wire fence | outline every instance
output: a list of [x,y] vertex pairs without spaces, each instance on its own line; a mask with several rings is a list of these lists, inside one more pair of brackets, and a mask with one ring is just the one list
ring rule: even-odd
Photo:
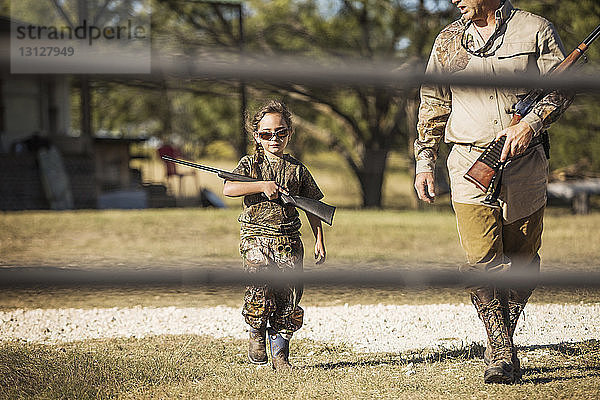
[[[595,68],[576,68],[551,77],[528,73],[503,74],[492,76],[484,76],[473,74],[425,74],[423,65],[407,65],[401,60],[386,60],[368,61],[353,59],[331,61],[327,63],[306,57],[279,56],[254,54],[250,56],[231,53],[211,53],[198,56],[183,55],[171,56],[154,51],[151,62],[151,74],[127,74],[128,79],[152,80],[161,81],[168,77],[220,80],[241,80],[245,82],[262,82],[274,84],[299,84],[319,86],[365,86],[400,89],[416,88],[424,84],[475,87],[491,87],[537,89],[566,89],[578,92],[595,93],[600,92],[600,72]],[[96,70],[103,70],[103,61],[106,71],[123,70],[131,70],[139,60],[123,58],[107,60],[88,60],[84,59],[70,60],[78,69],[85,70],[92,67]],[[46,65],[54,67],[58,61],[41,57],[30,60],[41,70]],[[10,55],[0,53],[0,62],[6,65],[10,63]],[[93,74],[97,79],[109,79],[119,74],[105,74]]]
[[[193,269],[95,269],[91,270],[44,267],[16,267],[0,269],[0,287],[94,286],[167,286],[182,285],[205,286],[222,286],[256,284],[286,284],[292,282],[301,282],[307,285],[390,287],[459,287],[489,285],[512,287],[538,285],[552,287],[600,288],[600,272],[545,272],[541,274],[514,271],[500,274],[464,274],[456,270],[424,269],[383,271],[379,270],[358,271],[354,270],[307,271],[302,273],[292,271],[250,274],[239,271],[239,266],[220,270],[200,267]],[[388,61],[366,62],[349,60],[321,63],[309,58],[268,56],[266,63],[256,54],[250,57],[228,53],[199,56],[167,56],[154,53],[152,60],[152,73],[144,75],[130,75],[131,79],[162,80],[167,76],[186,78],[218,80],[241,80],[247,82],[263,82],[275,84],[302,84],[320,86],[368,86],[402,90],[416,88],[424,84],[475,87],[491,87],[537,89],[558,89],[589,93],[600,93],[600,71],[591,68],[569,71],[550,77],[531,74],[512,74],[483,77],[479,75],[459,74],[425,74],[423,66],[401,66],[401,62]],[[120,63],[125,71],[136,61],[107,59],[107,70],[114,70],[115,63]],[[0,54],[0,62],[9,62],[6,54]],[[86,60],[78,60],[82,69],[86,69]],[[31,60],[43,66],[44,58]],[[95,60],[94,68],[99,68]]]
[[600,273],[587,271],[559,271],[538,273],[526,271],[510,271],[499,273],[463,273],[454,268],[432,269],[371,270],[367,267],[362,270],[337,268],[333,270],[309,271],[296,271],[288,270],[268,271],[250,274],[242,271],[236,266],[237,270],[206,268],[199,266],[195,268],[163,268],[81,269],[46,267],[7,267],[0,269],[0,288],[63,287],[75,286],[79,287],[178,286],[219,287],[245,285],[280,285],[301,283],[314,286],[371,287],[404,288],[433,287],[473,287],[491,285],[498,287],[525,288],[537,285],[552,288],[600,288]]
[[187,57],[181,59],[156,55],[152,62],[153,75],[162,76],[166,73],[181,77],[188,77],[212,79],[240,79],[246,81],[292,84],[296,83],[317,86],[336,86],[340,85],[380,87],[402,89],[416,88],[424,84],[439,85],[449,85],[471,87],[491,87],[541,89],[567,89],[579,92],[599,92],[600,88],[599,72],[591,68],[587,71],[568,71],[551,77],[528,73],[520,73],[485,76],[474,74],[426,74],[422,66],[402,66],[401,61],[378,61],[368,62],[353,60],[328,64],[319,63],[307,58],[270,58],[268,63],[257,61],[255,57],[249,58],[241,57],[233,62],[219,62],[208,59]]

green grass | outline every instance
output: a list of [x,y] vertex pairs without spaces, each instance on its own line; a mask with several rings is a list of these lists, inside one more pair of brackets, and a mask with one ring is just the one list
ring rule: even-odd
[[[0,214],[0,266],[24,265],[81,268],[138,268],[145,267],[168,268],[240,268],[238,249],[239,226],[236,221],[239,210],[191,209],[163,209],[157,210],[123,211],[23,212]],[[407,211],[342,210],[337,212],[334,227],[325,227],[328,262],[316,267],[310,259],[312,236],[305,221],[303,231],[307,257],[305,264],[306,270],[339,268],[392,270],[399,267],[418,268],[456,268],[464,259],[457,239],[454,216],[448,211],[417,212]],[[0,308],[75,307],[117,306],[135,304],[154,306],[171,305],[194,306],[209,306],[223,304],[236,307],[240,305],[243,288],[181,288],[79,290],[75,289],[5,290],[0,298]],[[542,248],[543,270],[561,270],[594,271],[600,263],[600,213],[583,216],[575,216],[551,209],[546,217]],[[456,289],[412,290],[325,288],[308,286],[303,301],[305,305],[397,303],[408,304],[468,302],[464,292]],[[600,292],[596,290],[542,290],[535,291],[532,301],[549,302],[600,302]]]
[[[236,220],[240,209],[170,209],[0,213],[0,265],[45,265],[86,267],[103,266],[154,266],[175,267],[238,262],[239,225]],[[448,211],[419,212],[415,211],[341,210],[337,212],[333,227],[325,226],[325,235],[329,262],[333,265],[364,265],[379,263],[381,267],[438,265],[451,267],[465,261],[457,239],[454,215]],[[573,268],[592,270],[600,263],[600,212],[578,217],[551,210],[546,215],[542,249],[543,263],[549,268]],[[302,232],[308,255],[314,243],[305,216]]]
[[600,343],[596,341],[521,349],[524,372],[523,383],[511,386],[482,384],[483,363],[480,358],[483,348],[479,346],[440,352],[429,351],[401,354],[360,354],[342,346],[335,346],[304,340],[292,341],[291,361],[296,368],[291,374],[275,374],[270,368],[249,365],[246,360],[246,345],[245,341],[191,336],[163,336],[143,339],[116,339],[57,345],[5,343],[0,350],[0,399],[89,399],[106,398],[129,399],[173,398],[186,399],[198,398],[277,399],[384,398],[389,399],[486,398],[594,398],[600,391]]
[[[141,339],[111,339],[47,345],[17,342],[0,342],[0,399],[76,399],[267,398],[273,399],[390,398],[482,398],[595,398],[600,391],[600,345],[597,341],[523,348],[524,383],[513,386],[483,385],[482,376],[481,345],[438,353],[433,351],[399,354],[358,354],[347,348],[304,340],[292,341],[292,363],[298,367],[291,375],[275,375],[270,369],[251,366],[246,361],[244,341],[191,336],[164,336]],[[230,209],[169,209],[132,211],[0,212],[0,267],[21,266],[42,266],[76,268],[240,268],[238,249],[240,199],[226,199]],[[302,231],[307,255],[305,266],[308,270],[319,268],[392,269],[400,267],[421,268],[454,268],[465,260],[458,242],[454,217],[445,198],[424,212],[406,211],[411,201],[412,183],[401,167],[405,161],[392,155],[384,192],[385,210],[355,210],[360,204],[359,188],[335,155],[307,159],[307,164],[327,194],[327,201],[339,206],[332,227],[325,227],[328,263],[315,267],[309,257],[313,243],[305,218]],[[72,308],[152,306],[205,307],[222,304],[241,308],[243,288],[178,287],[66,289],[52,288],[3,289],[0,295],[0,310],[44,308]],[[546,216],[542,252],[544,270],[595,271],[600,263],[600,215],[597,211],[587,216],[571,216],[566,209],[549,209]],[[323,287],[307,286],[302,302],[306,306],[349,304],[411,304],[468,303],[466,292],[455,289],[406,289]],[[530,301],[540,303],[579,303],[600,302],[600,290],[561,290],[538,288]],[[200,175],[199,182],[219,193],[222,182],[214,176]],[[230,169],[234,161],[216,161],[209,164]],[[157,177],[163,172],[155,165]]]

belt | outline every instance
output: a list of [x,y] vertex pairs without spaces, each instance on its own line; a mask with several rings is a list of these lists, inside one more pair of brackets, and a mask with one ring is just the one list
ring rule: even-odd
[[[540,134],[533,137],[524,152],[516,156],[509,158],[513,160],[520,158],[530,153],[536,147],[540,145],[544,144],[547,136],[547,132],[545,131]],[[457,145],[467,147],[469,151],[474,150],[481,152],[485,151],[489,145],[485,146],[480,146],[468,143],[462,143],[454,142],[453,145]]]

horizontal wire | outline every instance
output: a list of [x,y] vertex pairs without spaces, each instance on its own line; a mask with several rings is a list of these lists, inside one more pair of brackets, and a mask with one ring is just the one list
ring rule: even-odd
[[158,74],[162,76],[166,73],[181,77],[188,77],[218,79],[240,79],[246,81],[260,81],[270,83],[299,83],[318,86],[332,86],[336,85],[355,86],[370,86],[403,89],[415,88],[424,84],[431,85],[448,85],[470,87],[493,87],[539,89],[568,89],[580,92],[600,92],[600,80],[597,73],[584,74],[567,71],[559,75],[548,77],[530,73],[499,74],[494,76],[467,73],[455,74],[439,74],[425,73],[421,67],[405,67],[399,71],[398,65],[385,61],[362,62],[350,60],[334,65],[320,64],[311,59],[274,59],[266,63],[260,63],[253,59],[243,58],[236,62],[219,62],[202,59],[186,58],[179,60],[171,58],[163,58],[156,56],[152,62],[153,74]]
[[[169,77],[221,80],[242,80],[246,82],[262,82],[276,84],[301,84],[330,87],[339,85],[348,86],[368,86],[401,89],[416,88],[423,84],[434,85],[449,85],[469,87],[493,87],[535,89],[568,89],[579,92],[600,92],[599,71],[591,69],[585,73],[569,70],[557,75],[550,77],[527,73],[498,74],[493,76],[462,73],[458,74],[425,74],[423,66],[408,66],[400,61],[387,60],[371,61],[352,59],[331,59],[327,63],[315,61],[315,58],[266,55],[262,57],[256,53],[251,56],[232,53],[211,53],[198,56],[182,55],[166,55],[154,50],[151,56],[143,57],[127,56],[96,58],[91,59],[80,57],[63,60],[50,57],[31,57],[23,68],[28,68],[32,71],[56,70],[57,66],[64,65],[64,73],[68,75],[70,70],[85,71],[114,71],[110,73],[93,73],[100,79],[108,79],[112,76],[121,76],[115,70],[122,71],[126,77],[157,82]],[[127,71],[137,71],[142,63],[150,63],[151,67],[149,74],[128,73]],[[0,51],[0,64],[10,65],[9,53]],[[26,73],[28,70],[12,71],[12,73]]]
[[453,268],[441,269],[362,270],[338,269],[326,271],[267,271],[249,274],[241,270],[230,270],[198,267],[181,269],[175,268],[119,268],[82,269],[47,267],[2,267],[0,271],[0,288],[33,287],[86,287],[171,286],[206,286],[211,287],[245,285],[280,285],[301,283],[316,286],[368,287],[465,287],[493,285],[499,287],[530,287],[536,284],[546,287],[563,288],[600,288],[600,273],[594,272],[569,271],[536,273],[525,271],[513,271],[497,273],[463,273]]

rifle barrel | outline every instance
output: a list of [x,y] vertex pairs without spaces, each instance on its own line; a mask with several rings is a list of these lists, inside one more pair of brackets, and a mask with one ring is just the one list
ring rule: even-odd
[[220,170],[216,168],[211,167],[183,160],[173,158],[169,156],[162,156],[162,160],[163,159],[167,161],[172,162],[191,167],[204,170],[215,173],[220,174],[218,173],[228,172],[226,171]]
[[[281,199],[286,203],[292,205],[316,216],[327,224],[331,225],[332,223],[335,207],[324,203],[318,200],[311,199],[300,196],[292,195],[286,195],[281,192]],[[252,182],[257,181],[257,179],[237,174],[211,167],[191,162],[170,157],[171,156],[162,156],[161,158],[167,161],[172,162],[194,168],[205,170],[216,174],[220,177],[227,180],[232,180],[246,182]]]
[[600,36],[600,23],[590,34],[583,42],[586,46],[590,46],[588,45]]

